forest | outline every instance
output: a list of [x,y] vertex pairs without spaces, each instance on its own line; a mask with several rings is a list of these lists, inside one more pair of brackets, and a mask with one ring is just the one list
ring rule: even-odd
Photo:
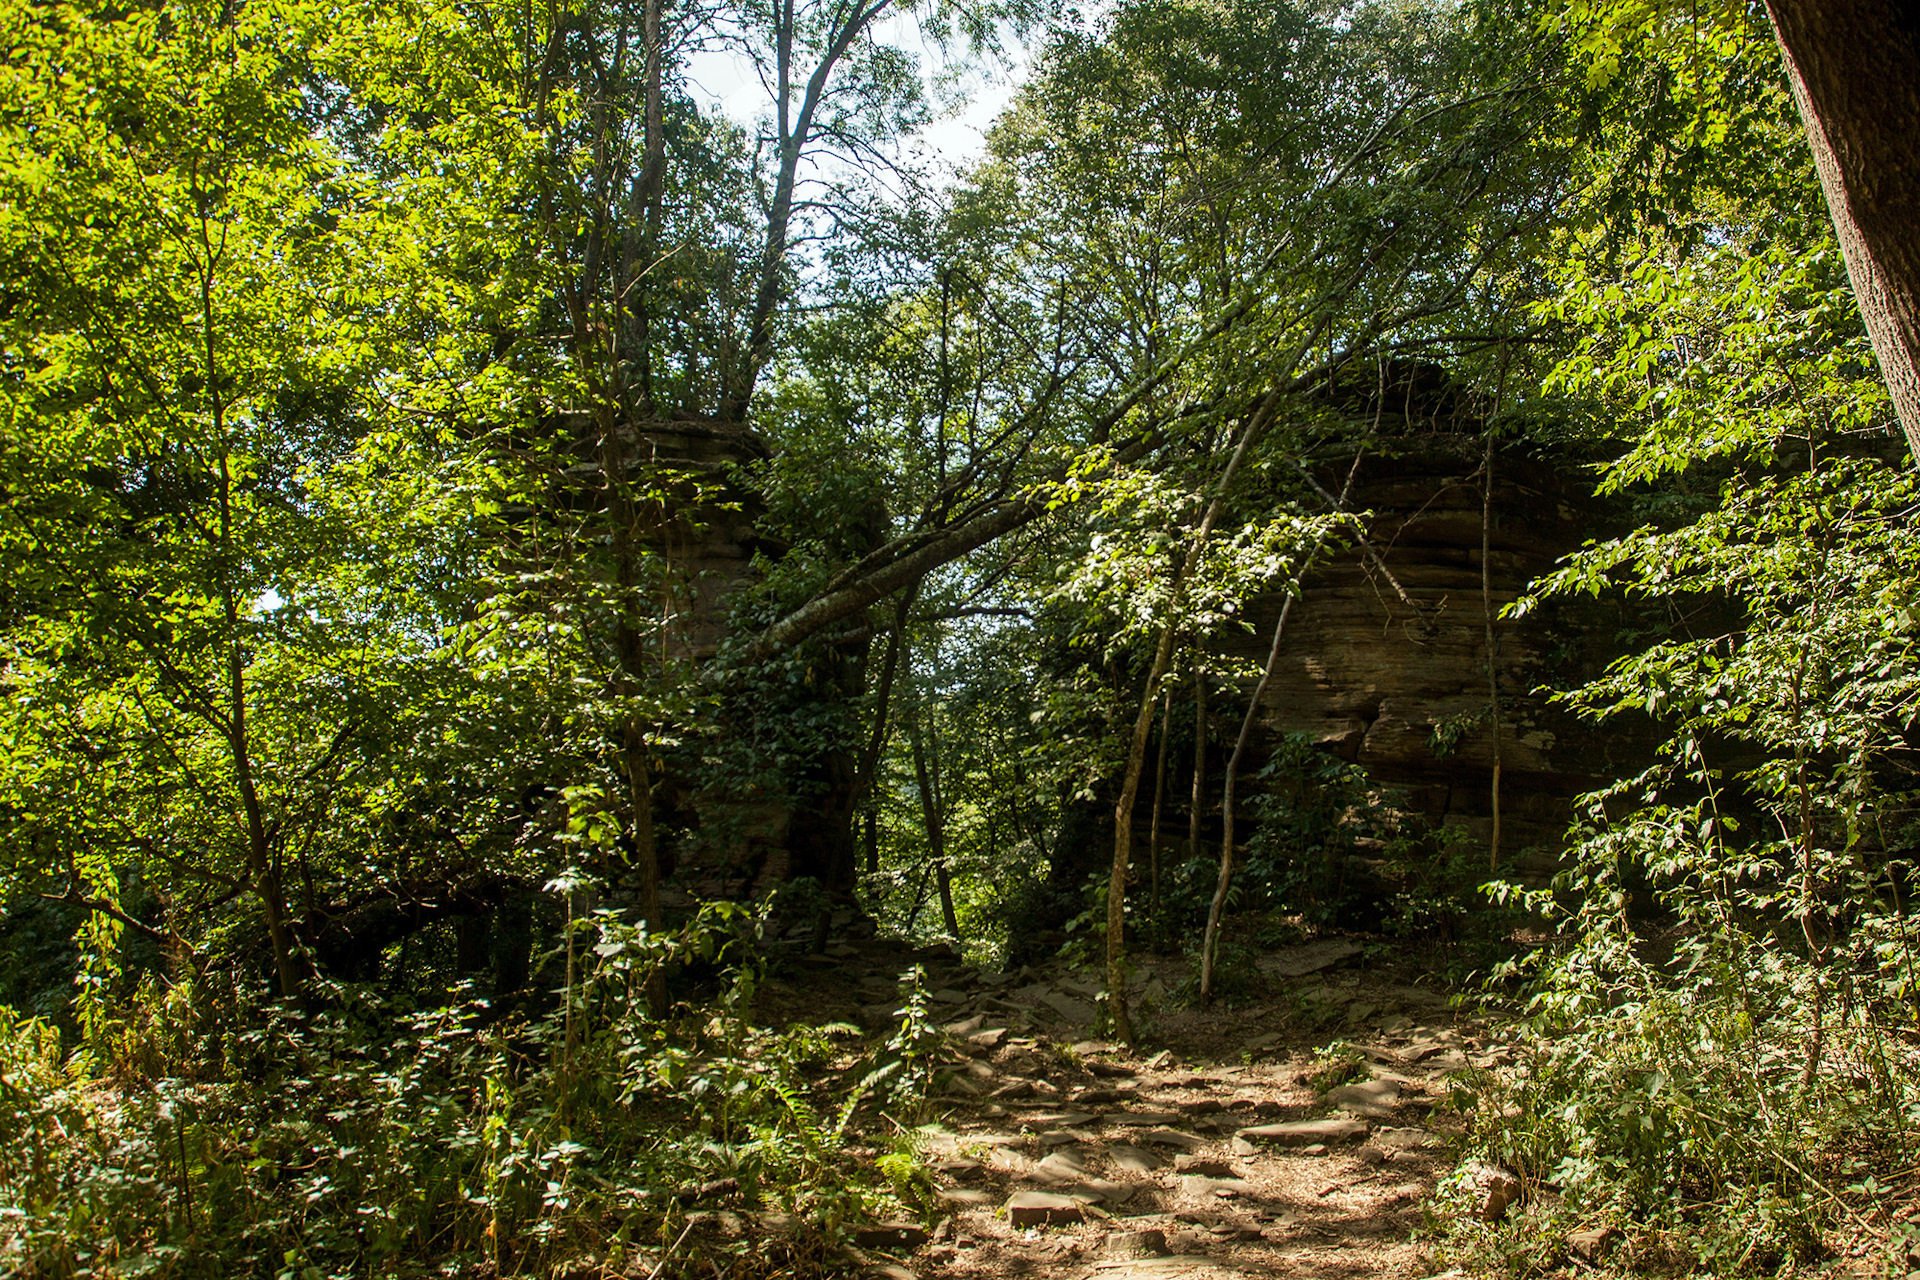
[[[1397,1277],[1920,1274],[1920,467],[1920,27],[1887,0],[784,0],[7,0],[0,86],[0,1274],[19,1277],[877,1277]],[[975,151],[948,156],[926,139],[997,84],[1007,95]]]

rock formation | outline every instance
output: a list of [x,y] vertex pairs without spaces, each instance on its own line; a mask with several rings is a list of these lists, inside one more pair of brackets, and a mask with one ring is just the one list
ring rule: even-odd
[[[1375,782],[1404,792],[1410,808],[1486,844],[1491,837],[1494,742],[1487,640],[1490,609],[1500,696],[1502,858],[1536,874],[1551,868],[1572,812],[1572,799],[1644,759],[1648,743],[1630,731],[1599,731],[1549,703],[1544,688],[1572,685],[1602,669],[1613,630],[1608,605],[1549,606],[1518,620],[1498,616],[1532,581],[1584,541],[1612,532],[1620,517],[1593,494],[1582,459],[1536,447],[1497,451],[1487,526],[1487,588],[1483,593],[1481,443],[1475,437],[1435,433],[1401,438],[1361,463],[1351,507],[1368,513],[1366,540],[1380,558],[1374,563],[1359,546],[1343,549],[1307,581],[1292,611],[1259,723],[1268,735],[1300,733],[1365,769]],[[1276,591],[1246,600],[1243,613],[1253,630],[1228,635],[1218,646],[1224,656],[1263,663],[1284,596]]]

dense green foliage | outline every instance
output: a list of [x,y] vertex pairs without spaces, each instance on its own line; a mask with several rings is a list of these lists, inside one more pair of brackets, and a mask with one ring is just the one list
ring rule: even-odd
[[[1920,1113],[1913,1035],[1920,999],[1913,959],[1910,741],[1915,721],[1915,487],[1825,217],[1816,204],[1786,95],[1771,78],[1772,37],[1735,12],[1714,12],[1705,38],[1682,48],[1608,10],[1580,41],[1604,96],[1633,78],[1688,87],[1666,117],[1618,119],[1588,143],[1599,189],[1614,193],[1570,233],[1552,311],[1571,339],[1547,382],[1618,432],[1626,449],[1602,471],[1602,490],[1633,498],[1647,523],[1627,536],[1593,543],[1534,587],[1538,597],[1624,592],[1670,618],[1665,635],[1561,699],[1598,721],[1648,716],[1665,736],[1652,767],[1591,796],[1554,896],[1531,895],[1565,941],[1530,957],[1532,1050],[1522,1070],[1474,1082],[1476,1144],[1561,1195],[1565,1219],[1625,1226],[1637,1265],[1758,1274],[1819,1256],[1836,1225],[1851,1231]],[[1553,1245],[1534,1230],[1502,1241],[1515,1274],[1554,1264]],[[1635,160],[1658,147],[1677,159],[1650,183]]]
[[[313,1013],[286,1008],[250,986],[149,985],[94,1031],[88,1056],[68,1058],[46,1024],[9,1015],[0,1051],[8,1091],[0,1178],[8,1189],[10,1263],[43,1274],[438,1274],[443,1257],[482,1259],[499,1274],[604,1265],[693,1270],[720,1256],[738,1274],[796,1274],[828,1265],[845,1225],[896,1204],[894,1187],[842,1139],[856,1106],[875,1097],[909,1110],[924,1087],[924,1018],[909,1017],[895,1040],[823,1081],[829,1060],[847,1057],[832,1027],[769,1031],[746,1020],[756,980],[752,919],[720,905],[671,934],[647,934],[608,914],[572,922],[563,944],[569,973],[584,956],[559,1008],[535,1021],[499,1021],[467,990],[443,1008],[416,1008],[363,989],[338,989]],[[799,1230],[724,1239],[689,1212],[716,1194],[793,1215]],[[650,1012],[642,994],[658,967],[714,966],[720,980],[694,1004]]]
[[[917,996],[884,1041],[856,1047],[837,1028],[757,1027],[751,1007],[764,958],[858,907],[894,932],[995,958],[1107,954],[1205,936],[1201,1001],[1252,947],[1331,924],[1483,951],[1527,912],[1559,933],[1499,970],[1533,1033],[1522,1068],[1465,1081],[1472,1142],[1580,1220],[1630,1227],[1636,1260],[1740,1273],[1806,1258],[1919,1114],[1911,752],[1920,686],[1916,493],[1766,30],[1752,6],[1497,1],[1127,0],[1094,19],[1022,3],[685,7],[649,0],[554,5],[33,2],[0,11],[0,1255],[21,1275],[330,1275],[642,1265],[658,1275],[831,1270],[849,1221],[916,1201],[910,1153],[875,1162],[854,1131],[924,1102],[936,1035]],[[1369,556],[1364,515],[1323,477],[1400,449],[1423,377],[1473,455],[1539,444],[1607,458],[1598,487],[1638,528],[1587,545],[1512,610],[1595,594],[1630,600],[1645,643],[1559,701],[1588,718],[1658,725],[1659,757],[1591,797],[1555,886],[1493,884],[1500,910],[1473,906],[1483,851],[1304,740],[1244,750],[1274,661],[1233,660],[1259,598],[1298,597],[1333,556]],[[1031,33],[1035,67],[971,169],[943,180],[901,150],[937,94],[887,20],[964,59]],[[696,81],[724,53],[770,94],[749,125],[707,103]],[[792,1230],[723,1238],[693,1215],[706,1196],[791,1219]],[[1534,1222],[1478,1235],[1520,1272],[1555,1265]],[[1436,757],[1499,717],[1497,675],[1486,707],[1434,726]],[[721,569],[701,549],[750,528]]]

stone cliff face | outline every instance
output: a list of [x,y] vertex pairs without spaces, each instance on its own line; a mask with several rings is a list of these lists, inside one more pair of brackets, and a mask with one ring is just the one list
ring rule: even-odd
[[755,554],[778,554],[785,548],[765,538],[755,525],[759,512],[752,493],[736,482],[736,470],[767,459],[768,447],[755,431],[736,425],[703,419],[648,424],[636,433],[636,453],[650,463],[687,478],[683,487],[699,495],[681,507],[663,535],[663,550],[674,565],[679,582],[675,641],[688,657],[703,662],[715,657],[725,637],[731,596],[757,579],[752,564]]
[[[851,820],[854,762],[845,750],[827,749],[791,777],[770,769],[719,784],[668,777],[657,799],[665,805],[663,837],[679,883],[702,897],[743,900],[789,880],[810,876],[832,893],[850,892],[856,880]],[[755,556],[778,557],[788,548],[758,527],[762,509],[751,485],[742,483],[741,471],[769,458],[767,443],[749,428],[709,420],[647,423],[635,432],[635,451],[656,465],[683,476],[683,504],[660,538],[662,550],[675,566],[676,622],[672,635],[681,656],[703,665],[720,654],[738,595],[761,580]],[[817,675],[797,697],[810,717],[832,713],[860,693],[865,644],[825,646],[812,664]],[[721,729],[748,744],[781,709],[775,706],[750,713],[723,701]]]
[[[1405,797],[1405,806],[1485,847],[1492,835],[1494,741],[1489,684],[1488,613],[1493,612],[1494,659],[1501,704],[1499,742],[1502,867],[1537,880],[1554,869],[1576,796],[1645,763],[1652,743],[1629,725],[1596,728],[1549,704],[1544,687],[1565,688],[1597,673],[1618,650],[1613,639],[1626,621],[1616,605],[1556,603],[1517,620],[1497,616],[1538,576],[1584,541],[1616,532],[1620,517],[1593,496],[1585,459],[1536,446],[1515,446],[1495,454],[1490,509],[1483,511],[1478,430],[1421,430],[1405,423],[1361,462],[1351,506],[1367,513],[1367,539],[1380,564],[1350,545],[1309,578],[1289,617],[1278,663],[1258,717],[1261,732],[1241,788],[1282,734],[1302,734]],[[777,793],[720,797],[679,790],[668,807],[681,813],[678,881],[706,895],[737,897],[806,874],[835,889],[853,885],[849,761],[834,757]],[[698,661],[713,657],[724,637],[729,598],[753,579],[755,552],[780,553],[754,529],[755,510],[730,491],[727,501],[691,513],[671,537],[670,553],[687,571],[687,649]],[[660,459],[724,485],[729,469],[765,456],[757,437],[691,423],[650,428],[647,438]],[[1227,633],[1214,645],[1218,654],[1256,667],[1264,661],[1283,597],[1276,590],[1244,600],[1241,614],[1252,629]],[[1210,720],[1207,839],[1218,839],[1219,767],[1240,722],[1234,693],[1217,687]],[[1184,763],[1176,753],[1165,836],[1169,848],[1186,836]],[[865,663],[847,653],[845,673],[821,694],[837,702],[857,692]],[[1345,481],[1351,455],[1321,459],[1320,480],[1331,491]],[[1107,838],[1088,838],[1089,865],[1104,861]],[[1486,520],[1486,590],[1482,580],[1482,518]],[[1076,885],[1084,867],[1059,868]]]
[[[1606,606],[1550,607],[1518,620],[1497,616],[1532,580],[1585,540],[1606,535],[1617,518],[1595,499],[1580,460],[1536,449],[1496,452],[1487,533],[1487,584],[1483,593],[1481,446],[1472,436],[1434,434],[1394,439],[1383,454],[1362,461],[1351,506],[1370,513],[1366,534],[1387,574],[1355,547],[1343,550],[1308,580],[1293,608],[1259,722],[1268,735],[1300,733],[1365,769],[1378,784],[1404,791],[1410,808],[1486,844],[1492,833],[1494,747],[1486,622],[1491,609],[1500,703],[1502,862],[1536,874],[1550,870],[1572,813],[1572,799],[1644,759],[1648,744],[1630,730],[1598,730],[1548,703],[1541,686],[1566,687],[1602,668],[1613,628]],[[1220,644],[1223,655],[1264,663],[1283,596],[1276,592],[1246,600],[1243,612],[1253,628]],[[1336,489],[1347,473],[1345,462],[1325,464],[1323,482]]]

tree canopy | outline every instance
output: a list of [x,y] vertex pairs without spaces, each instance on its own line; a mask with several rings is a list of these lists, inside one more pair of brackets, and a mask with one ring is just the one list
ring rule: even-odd
[[[1186,953],[1205,1009],[1257,937],[1365,920],[1379,938],[1457,942],[1532,1021],[1533,1073],[1482,1080],[1464,1140],[1593,1213],[1695,1233],[1703,1266],[1809,1253],[1836,1116],[1913,1117],[1915,977],[1907,916],[1916,689],[1912,308],[1907,119],[1913,31],[1890,6],[1855,5],[1887,38],[1856,57],[1816,6],[1522,0],[1123,0],[1090,14],[1015,0],[318,4],[316,0],[33,0],[0,21],[0,1139],[0,1260],[23,1273],[328,1275],[474,1266],[555,1272],[620,1212],[668,1238],[707,1195],[793,1210],[835,1244],[848,1223],[925,1197],[909,1152],[848,1174],[851,1126],[881,1110],[906,1133],[946,1068],[923,992],[857,1054],[834,1027],[760,1027],[751,1014],[766,966],[857,926],[1014,967],[1049,955],[1098,968],[1102,1031],[1139,1038],[1131,956]],[[1365,584],[1388,631],[1454,655],[1452,701],[1406,721],[1428,763],[1469,758],[1479,815],[1421,804],[1345,739],[1280,732],[1300,632],[1337,574]],[[1642,751],[1617,777],[1585,772],[1568,836],[1526,863],[1501,805],[1547,772],[1546,698]],[[1019,42],[1032,66],[972,164],[945,174],[906,145],[943,105],[940,70],[989,65]],[[1530,583],[1497,526],[1593,519]],[[750,118],[724,113],[695,82],[722,64],[764,93]],[[1416,581],[1393,545],[1432,507],[1453,521]],[[1395,714],[1379,693],[1340,709],[1361,739]],[[283,1125],[281,1095],[314,1099],[322,1120]],[[1578,511],[1530,478],[1547,470],[1581,492]],[[1650,1118],[1621,1131],[1615,1084]],[[798,1245],[767,1271],[825,1265]]]

